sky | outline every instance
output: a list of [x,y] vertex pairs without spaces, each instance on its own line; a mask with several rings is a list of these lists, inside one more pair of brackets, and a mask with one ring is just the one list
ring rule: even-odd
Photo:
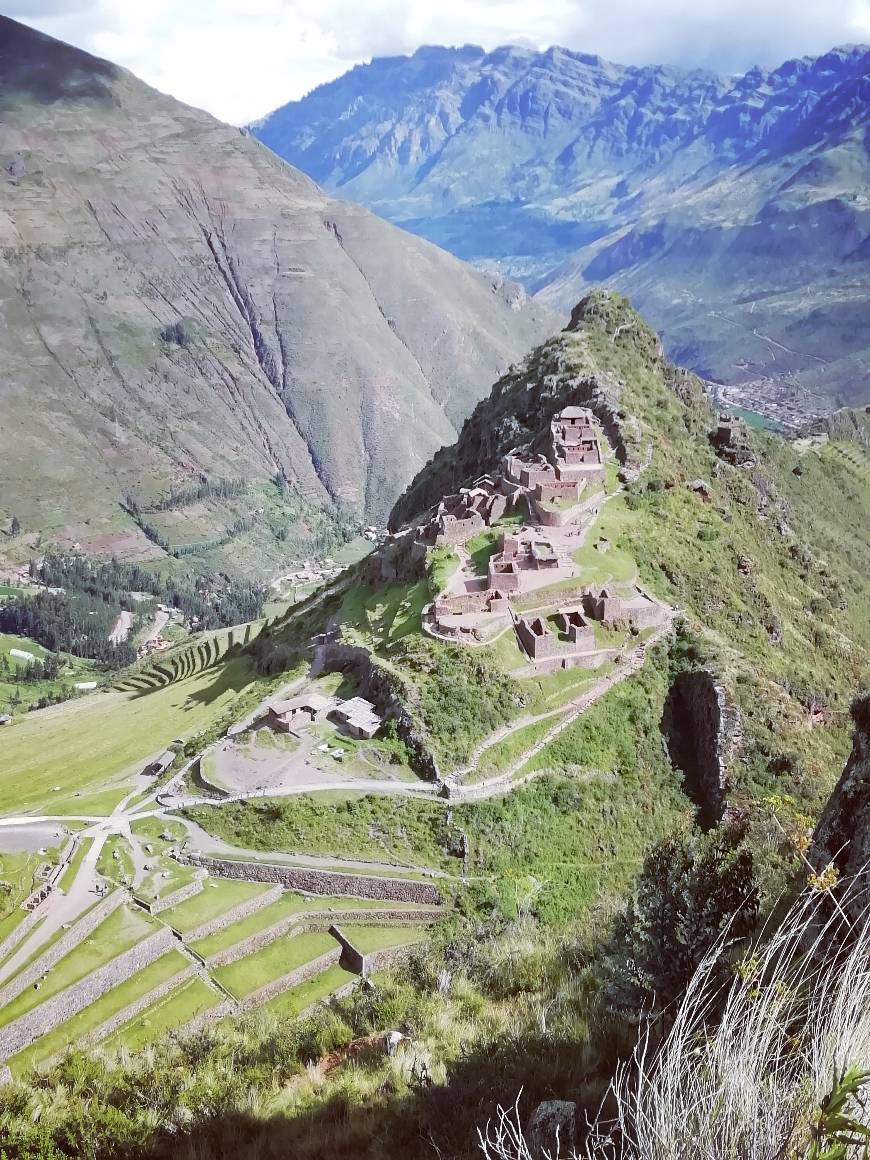
[[124,66],[155,87],[236,125],[248,122],[375,56],[411,53],[422,44],[481,44],[488,49],[507,42],[544,48],[556,44],[628,64],[661,63],[705,67],[728,73],[742,72],[756,64],[774,66],[793,56],[822,53],[837,44],[870,42],[870,0],[436,0],[112,0],[5,0],[4,14]]

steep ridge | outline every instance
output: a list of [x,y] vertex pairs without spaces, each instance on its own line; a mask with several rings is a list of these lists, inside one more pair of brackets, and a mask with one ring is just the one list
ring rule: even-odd
[[670,356],[718,382],[748,384],[761,403],[778,389],[802,396],[804,409],[865,400],[868,354],[859,320],[867,309],[868,157],[865,138],[870,54],[865,46],[846,47],[734,78],[658,66],[627,67],[556,47],[543,52],[508,46],[489,53],[469,45],[459,49],[421,48],[413,56],[375,60],[275,112],[253,128],[263,141],[330,188],[349,195],[470,260],[507,269],[554,306],[567,311],[583,287],[604,281],[626,293],[662,333]]
[[[864,524],[854,513],[870,511],[870,464],[866,449],[866,414],[846,411],[822,425],[825,431],[793,440],[753,431],[737,422],[722,435],[700,379],[666,361],[658,337],[620,295],[591,293],[573,310],[570,325],[503,377],[467,420],[456,444],[437,453],[392,510],[391,527],[417,522],[441,497],[495,469],[503,455],[518,446],[535,449],[553,413],[569,403],[591,407],[603,424],[620,465],[626,511],[612,521],[610,546],[633,556],[646,589],[684,613],[687,635],[673,651],[671,678],[683,672],[711,674],[728,720],[728,793],[741,800],[788,794],[814,814],[829,790],[846,742],[849,698],[868,681],[868,552]],[[662,706],[663,733],[668,733],[667,714]]]
[[[128,494],[144,505],[205,477],[249,480],[255,487],[246,515],[255,521],[271,481],[278,478],[284,499],[278,519],[302,538],[325,512],[327,523],[345,512],[380,520],[413,471],[447,440],[497,372],[552,327],[552,317],[515,287],[485,276],[348,203],[335,201],[244,133],[147,87],[127,72],[4,19],[0,25],[0,69],[4,130],[0,153],[0,299],[3,311],[0,458],[1,515],[17,517],[23,528],[106,551],[124,531],[131,554],[155,552],[118,504]],[[210,539],[209,510],[190,514],[188,538]]]

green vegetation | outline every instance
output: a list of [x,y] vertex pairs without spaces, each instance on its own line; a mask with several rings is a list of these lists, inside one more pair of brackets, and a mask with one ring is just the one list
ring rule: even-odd
[[442,847],[446,829],[446,807],[440,802],[368,795],[361,792],[336,790],[320,794],[193,807],[184,812],[209,832],[241,848],[342,856],[404,865],[447,866],[451,864]]
[[39,990],[31,988],[23,992],[0,1010],[0,1024],[6,1025],[92,972],[139,942],[154,930],[153,923],[140,912],[122,905],[105,919],[92,934],[60,960],[43,981]]
[[326,932],[310,932],[277,939],[260,950],[234,962],[214,969],[214,977],[228,990],[238,998],[242,998],[295,969],[328,952],[337,948],[337,942]]
[[267,891],[267,886],[249,882],[218,879],[207,879],[201,893],[174,907],[161,912],[161,919],[183,933],[192,930],[206,922]]
[[203,1012],[221,1001],[221,995],[195,975],[173,990],[157,1004],[117,1030],[105,1041],[106,1049],[122,1046],[130,1050],[135,1050],[152,1041],[157,1041],[168,1031],[182,1026]]
[[459,564],[459,559],[454,549],[450,547],[440,547],[428,550],[426,563],[429,591],[429,595],[433,599],[443,592]]
[[134,880],[135,870],[131,845],[123,835],[117,834],[108,836],[99,855],[97,863],[97,870],[104,877],[117,885],[131,886]]
[[365,954],[397,946],[402,946],[418,942],[426,937],[426,928],[411,926],[360,926],[343,924],[342,931],[358,950]]
[[[353,909],[377,911],[378,909],[402,907],[400,903],[384,902],[348,897],[308,896],[287,892],[281,898],[222,930],[206,936],[193,944],[193,948],[204,958],[208,958],[227,948],[236,944],[292,915],[304,916],[306,911],[320,911],[326,909]],[[166,911],[167,917],[174,912]]]
[[[6,727],[2,736],[3,769],[0,773],[0,811],[15,812],[55,804],[50,795],[54,785],[60,783],[66,791],[95,789],[140,769],[146,760],[177,737],[187,738],[234,718],[258,702],[265,687],[257,684],[247,658],[240,656],[200,669],[191,664],[189,673],[171,660],[144,670],[125,684],[125,688],[96,694],[31,715]],[[83,805],[74,801],[69,812],[82,812]]]
[[148,902],[164,898],[192,882],[196,877],[196,871],[194,867],[181,863],[169,857],[148,860],[154,868],[137,887],[136,896]]
[[298,1015],[302,1011],[330,995],[341,987],[354,982],[357,977],[335,965],[303,983],[291,988],[265,1003],[264,1010],[281,1020]]
[[30,851],[0,852],[0,939],[4,938],[24,916],[25,912],[20,909],[20,905],[34,889],[36,871],[45,861],[51,859]]
[[9,1061],[14,1075],[23,1075],[31,1068],[81,1042],[82,1037],[94,1032],[108,1020],[142,996],[148,993],[187,967],[189,963],[179,951],[171,950],[115,987],[53,1030],[42,1036],[29,1047]]

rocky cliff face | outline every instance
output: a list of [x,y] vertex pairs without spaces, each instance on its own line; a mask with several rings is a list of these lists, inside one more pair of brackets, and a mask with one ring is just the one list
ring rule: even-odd
[[[126,519],[117,502],[131,491],[147,501],[206,475],[265,482],[278,472],[288,481],[301,525],[312,511],[351,510],[379,520],[417,468],[447,441],[498,372],[553,328],[553,317],[510,284],[481,274],[348,202],[337,202],[246,134],[156,92],[119,69],[2,18],[0,25],[0,80],[3,132],[0,142],[0,351],[4,372],[0,381],[0,516],[17,516],[23,526],[110,551]],[[215,533],[209,508],[186,513],[186,539],[207,539]]]
[[870,862],[870,693],[864,693],[852,702],[852,714],[854,726],[852,751],[839,781],[825,807],[814,832],[809,857],[816,869],[822,872],[830,863],[835,866],[841,879],[847,879],[856,893],[863,888],[864,892],[860,905],[866,905],[866,888]]
[[253,129],[272,148],[323,182],[471,260],[500,264],[562,310],[587,286],[604,281],[625,292],[664,334],[670,357],[721,381],[792,380],[827,397],[866,401],[867,344],[858,320],[867,309],[870,164],[865,137],[870,49],[852,46],[732,78],[659,66],[627,67],[556,47],[544,52],[509,46],[487,53],[474,45],[456,49],[422,48],[412,56],[375,60],[271,114]]

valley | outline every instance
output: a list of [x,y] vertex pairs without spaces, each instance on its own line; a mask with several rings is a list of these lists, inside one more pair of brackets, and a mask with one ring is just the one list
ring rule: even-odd
[[[835,690],[845,697],[866,663],[864,541],[834,544],[851,637],[821,627],[839,616],[818,596],[824,566],[804,557],[798,577],[781,496],[746,477],[764,453],[791,465],[775,486],[792,488],[787,519],[802,525],[807,482],[838,473],[832,516],[866,500],[867,448],[821,437],[792,445],[734,421],[716,426],[699,384],[661,362],[656,339],[619,298],[594,294],[575,310],[571,326],[504,378],[467,422],[459,443],[418,476],[390,520],[395,529],[370,553],[270,619],[197,636],[118,675],[109,688],[16,719],[1,731],[0,864],[8,890],[0,923],[0,1046],[11,1078],[57,1066],[69,1044],[139,1049],[172,1032],[228,1028],[250,1011],[306,1017],[328,998],[353,994],[359,969],[379,980],[416,953],[458,907],[513,913],[526,894],[544,926],[584,914],[603,890],[625,889],[654,839],[694,811],[725,808],[702,763],[714,760],[700,744],[679,770],[659,735],[681,654],[701,649],[688,671],[714,672],[727,712],[742,719],[737,751],[723,750],[729,799],[763,811],[774,757],[789,737],[791,774],[777,773],[777,792],[811,810],[829,780],[844,728]],[[817,625],[812,675],[799,675],[811,591]],[[825,705],[810,732],[803,723],[809,688],[825,688]],[[779,687],[775,726],[752,690]],[[737,598],[754,612],[743,629],[728,604]],[[679,520],[659,514],[661,503],[678,506]],[[777,606],[765,580],[779,572]]]
[[601,284],[626,294],[662,335],[669,357],[714,383],[752,394],[752,408],[791,427],[843,405],[867,403],[868,211],[870,204],[866,143],[868,48],[853,44],[733,76],[661,64],[627,65],[565,48],[503,45],[490,51],[467,43],[459,47],[422,46],[409,56],[378,57],[270,113],[250,128],[264,143],[333,192],[355,198],[376,212],[485,269],[496,269],[520,280],[539,302],[566,311],[585,290]]

